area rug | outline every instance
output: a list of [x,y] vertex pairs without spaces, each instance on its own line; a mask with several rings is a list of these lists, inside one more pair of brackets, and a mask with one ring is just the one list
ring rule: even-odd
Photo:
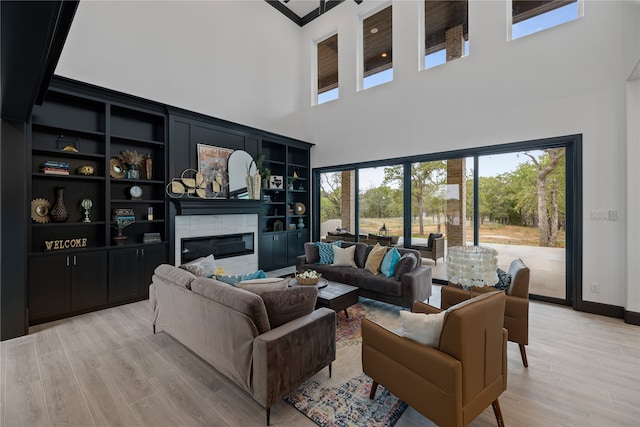
[[366,426],[375,427],[393,426],[408,406],[380,386],[373,401],[369,399],[372,380],[362,372],[361,357],[361,334],[360,325],[363,318],[368,318],[392,330],[399,328],[399,307],[376,301],[360,298],[358,303],[348,309],[349,318],[343,312],[339,313],[336,335],[337,341],[337,351],[336,360],[333,364],[333,376],[329,379],[327,369],[323,370],[285,397],[286,401],[318,425],[324,427]]

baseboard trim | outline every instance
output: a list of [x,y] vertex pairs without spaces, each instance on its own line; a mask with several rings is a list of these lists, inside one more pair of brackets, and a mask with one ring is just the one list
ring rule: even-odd
[[640,313],[631,311],[626,311],[625,309],[624,318],[625,323],[631,324],[633,325],[640,326]]
[[589,313],[610,317],[624,319],[625,317],[625,311],[623,307],[619,306],[593,302],[587,301],[581,301],[577,308],[577,310]]

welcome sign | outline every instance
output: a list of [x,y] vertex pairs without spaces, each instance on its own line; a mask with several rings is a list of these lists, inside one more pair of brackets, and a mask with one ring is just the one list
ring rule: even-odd
[[83,248],[87,247],[88,238],[72,238],[74,239],[54,240],[49,240],[44,242],[46,251],[57,250],[74,249],[79,248]]

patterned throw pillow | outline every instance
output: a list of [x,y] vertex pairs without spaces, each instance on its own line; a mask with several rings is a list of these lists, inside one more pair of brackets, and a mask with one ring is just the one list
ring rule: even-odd
[[498,268],[497,271],[498,278],[498,282],[494,285],[495,288],[506,291],[508,289],[511,282],[511,275],[508,273]]
[[314,245],[318,247],[320,259],[317,264],[332,264],[334,255],[333,250],[333,246],[341,247],[343,241],[339,240],[341,241],[336,241],[328,243],[320,242],[314,242]]
[[394,276],[395,267],[401,256],[399,252],[396,248],[391,248],[393,249],[389,250],[383,259],[380,270],[386,277],[390,277]]
[[212,254],[206,257],[202,257],[190,262],[180,266],[195,275],[201,277],[209,277],[215,273],[218,267]]
[[232,285],[236,285],[237,283],[242,281],[255,279],[266,278],[266,273],[262,270],[258,270],[258,271],[242,275],[219,275],[215,276],[215,279],[222,282]]

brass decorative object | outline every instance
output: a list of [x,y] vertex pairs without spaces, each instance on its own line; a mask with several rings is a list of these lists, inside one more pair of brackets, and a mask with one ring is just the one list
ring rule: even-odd
[[[173,198],[179,198],[185,195],[191,197],[206,198],[206,193],[205,189],[207,185],[203,174],[193,169],[185,169],[182,173],[180,178],[173,178],[166,188],[166,193]],[[187,175],[191,173],[195,174],[192,178]]]
[[31,201],[31,217],[35,222],[40,223],[48,223],[50,220],[49,215],[51,204],[47,199],[38,198]]
[[84,165],[77,168],[77,173],[78,175],[91,176],[95,175],[95,169],[93,166],[89,165]]
[[110,161],[110,174],[111,178],[117,179],[121,179],[125,177],[126,171],[124,166],[118,158],[111,158]]

